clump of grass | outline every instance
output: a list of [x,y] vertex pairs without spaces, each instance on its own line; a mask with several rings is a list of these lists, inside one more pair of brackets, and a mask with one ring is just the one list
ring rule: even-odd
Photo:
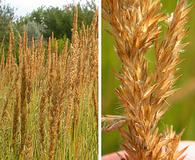
[[[117,117],[118,121],[114,124],[108,125],[105,129],[109,130],[118,127],[124,140],[124,146],[126,153],[126,159],[141,160],[168,160],[185,159],[182,155],[186,148],[178,152],[177,149],[182,133],[178,135],[174,132],[172,127],[168,127],[165,132],[161,133],[158,130],[157,124],[161,118],[166,112],[169,107],[168,105],[163,105],[166,103],[166,99],[172,95],[177,89],[175,89],[174,85],[177,78],[175,74],[177,70],[177,65],[180,61],[179,56],[187,44],[182,42],[187,32],[185,26],[188,20],[187,16],[191,8],[187,4],[186,0],[180,0],[177,5],[175,10],[171,15],[167,15],[161,12],[162,5],[160,0],[115,0],[103,0],[103,16],[110,23],[112,30],[111,34],[112,34],[116,42],[116,51],[122,63],[121,73],[117,76],[121,83],[120,87],[116,91],[116,92],[122,103],[125,110],[125,116]],[[149,71],[146,57],[147,52],[153,45],[156,59],[155,69],[151,74]],[[161,24],[167,24],[167,30],[162,39],[161,35]],[[109,120],[108,122],[113,121],[114,117],[104,117],[103,121]],[[125,123],[127,127],[123,127]]]
[[58,43],[53,34],[48,41],[48,48],[45,47],[42,36],[36,44],[33,37],[30,44],[26,32],[20,37],[19,46],[14,48],[14,35],[10,31],[10,43],[8,53],[3,49],[3,45],[1,46],[0,89],[0,155],[1,159],[32,159],[50,160],[77,159],[81,160],[92,159],[97,159],[97,71],[98,59],[97,20],[97,13],[94,17],[94,20],[90,26],[83,25],[79,30],[77,27],[77,8],[74,17],[72,40],[65,42],[63,51],[58,48]]

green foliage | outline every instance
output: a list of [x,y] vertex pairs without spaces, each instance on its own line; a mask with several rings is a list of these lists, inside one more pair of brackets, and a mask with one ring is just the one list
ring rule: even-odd
[[58,45],[58,53],[61,53],[64,48],[64,44],[66,44],[67,40],[69,43],[70,41],[68,41],[68,40],[66,36],[64,35],[65,36],[59,39],[57,39]]
[[[0,50],[4,49],[6,54],[9,47],[9,33],[11,29],[14,34],[15,40],[14,38],[15,45],[13,49],[17,51],[17,48],[19,44],[19,36],[25,31],[27,32],[30,44],[33,36],[35,41],[39,39],[42,34],[46,42],[53,32],[55,36],[59,43],[59,52],[63,49],[62,47],[65,43],[67,38],[71,41],[73,22],[73,14],[76,7],[72,4],[60,8],[58,7],[49,7],[47,8],[43,6],[35,10],[28,15],[15,19],[14,8],[10,7],[11,6],[7,4],[3,4],[0,0],[0,46],[1,44]],[[83,22],[86,25],[90,25],[92,21],[96,8],[96,4],[92,1],[87,3],[86,5],[78,5],[78,28],[80,28]]]
[[[15,18],[14,20],[15,13],[14,15],[14,8],[12,8],[9,4],[5,4],[0,1],[0,52],[2,53],[4,49],[5,57],[6,59],[7,55],[6,53],[7,53],[9,46],[9,34],[11,30],[14,33],[15,37],[14,41],[16,45],[17,43],[18,45],[19,34],[18,36],[18,31],[16,27],[13,22],[14,22]],[[13,50],[17,49],[16,48],[16,46],[13,46]],[[0,56],[0,60],[2,56],[2,54],[1,53]]]
[[5,4],[1,4],[3,2],[0,2],[0,38],[0,42],[4,41],[4,42],[8,41],[9,36],[8,38],[9,30],[7,29],[11,27],[10,26],[12,22],[14,19],[14,9],[10,7],[11,6]]
[[[75,7],[72,3],[71,5],[62,7],[63,8],[55,7],[51,7],[47,8],[45,7],[41,7],[33,11],[31,14],[21,18],[17,20],[17,25],[18,27],[29,24],[29,21],[35,23],[43,29],[40,30],[46,40],[47,39],[51,36],[52,32],[53,32],[56,38],[62,38],[64,37],[64,33],[67,38],[71,39],[72,32],[73,16],[74,11]],[[83,22],[86,26],[87,25],[91,24],[95,11],[95,6],[93,2],[89,3],[83,6],[79,5],[78,6],[78,27],[80,28]]]
[[30,38],[31,40],[33,36],[34,37],[36,41],[37,40],[39,39],[41,35],[42,29],[41,25],[40,25],[37,23],[33,21],[28,21],[26,25],[24,25],[24,31],[28,33],[29,40]]

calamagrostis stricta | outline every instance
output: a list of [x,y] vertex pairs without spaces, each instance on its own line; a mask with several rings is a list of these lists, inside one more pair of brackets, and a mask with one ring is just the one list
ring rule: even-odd
[[[97,107],[97,57],[98,53],[97,22],[97,15],[95,15],[93,22],[88,26],[83,25],[81,28],[78,24],[78,11],[76,8],[74,16],[72,41],[66,40],[62,46],[60,40],[55,38],[53,33],[47,44],[42,35],[36,42],[33,37],[30,46],[26,31],[23,37],[19,35],[19,43],[14,43],[18,38],[14,39],[14,33],[10,31],[10,44],[7,51],[2,43],[0,47],[0,97],[6,97],[0,99],[0,124],[2,129],[0,129],[0,137],[4,137],[0,139],[0,157],[4,158],[9,157],[23,159],[64,159],[71,158],[76,159],[80,158],[89,159],[97,154],[97,146],[89,147],[88,145],[96,144],[96,131],[89,126],[96,126],[97,122],[93,116],[97,115],[92,107]],[[91,143],[85,143],[91,138]],[[83,152],[88,153],[83,158]],[[82,121],[85,117],[86,121]]]
[[[173,130],[168,128],[165,133],[159,133],[157,125],[160,119],[168,109],[164,104],[167,98],[175,92],[174,86],[176,79],[175,75],[179,61],[179,55],[186,45],[182,41],[186,34],[185,26],[188,20],[187,16],[190,10],[187,4],[186,0],[180,0],[177,5],[175,10],[172,14],[168,16],[161,12],[162,5],[160,0],[103,0],[103,16],[110,24],[112,29],[111,33],[116,42],[116,51],[122,62],[122,70],[118,77],[121,83],[120,87],[116,91],[125,109],[125,122],[128,128],[121,127],[120,132],[124,140],[124,147],[126,151],[126,159],[143,160],[152,160],[156,159],[161,160],[176,160],[184,152],[186,148],[179,152],[176,150],[182,134],[177,135]],[[153,73],[149,73],[148,68],[148,62],[145,57],[146,54],[149,48],[154,47],[156,59],[155,71]],[[167,30],[161,42],[159,36],[162,30],[160,23],[167,23]],[[181,157],[180,160],[184,158],[185,157]]]

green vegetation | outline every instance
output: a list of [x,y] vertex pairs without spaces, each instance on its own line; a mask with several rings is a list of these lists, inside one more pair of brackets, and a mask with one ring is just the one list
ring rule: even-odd
[[[28,15],[21,17],[16,18],[16,16],[14,12],[16,8],[12,8],[10,5],[6,5],[0,1],[1,6],[0,7],[0,42],[3,42],[5,47],[6,45],[8,49],[9,31],[12,29],[14,33],[15,37],[15,43],[17,43],[19,38],[18,33],[21,33],[25,31],[27,32],[30,42],[32,37],[34,37],[36,41],[37,40],[39,39],[42,34],[45,40],[46,42],[53,32],[55,36],[58,40],[63,41],[67,38],[71,41],[72,33],[73,21],[74,9],[74,5],[70,4],[66,6],[58,7],[45,7],[43,6],[33,11]],[[96,10],[96,6],[94,1],[91,1],[84,5],[82,5],[78,4],[78,30],[79,28],[79,31],[83,24],[86,25],[90,25],[94,16]]]

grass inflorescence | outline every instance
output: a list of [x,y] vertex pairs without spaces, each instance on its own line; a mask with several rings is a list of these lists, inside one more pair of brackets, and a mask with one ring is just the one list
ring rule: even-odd
[[14,35],[10,31],[10,41],[8,51],[3,49],[3,45],[1,46],[0,83],[0,155],[1,159],[16,160],[30,159],[53,160],[76,160],[97,159],[97,79],[98,51],[97,28],[97,13],[94,17],[92,24],[88,26],[83,25],[79,30],[77,27],[77,9],[74,16],[74,21],[72,33],[72,40],[66,42],[61,50],[58,47],[58,42],[53,35],[49,38],[47,46],[42,36],[36,43],[33,37],[29,42],[26,32],[21,36],[17,48],[14,43]]
[[[168,160],[185,159],[182,155],[186,148],[178,152],[177,149],[182,133],[177,135],[174,131],[172,127],[168,127],[163,133],[160,133],[157,126],[159,121],[169,108],[169,105],[166,105],[166,99],[172,95],[178,89],[175,89],[174,84],[178,77],[176,77],[177,65],[180,63],[179,56],[187,44],[182,42],[187,32],[185,27],[188,20],[188,14],[191,8],[187,4],[186,0],[180,0],[177,5],[175,10],[172,14],[168,15],[162,12],[162,4],[160,0],[103,0],[103,15],[106,21],[108,21],[112,29],[111,34],[114,38],[116,43],[116,51],[122,63],[121,73],[117,75],[117,76],[121,83],[116,92],[124,108],[125,112],[125,116],[108,116],[103,118],[103,121],[107,121],[108,123],[104,130],[110,131],[113,129],[119,128],[120,133],[124,140],[124,144],[123,145],[126,152],[126,159],[141,160]],[[147,54],[151,47],[154,49],[155,57],[155,69],[152,71],[149,70],[149,64],[147,58]],[[162,35],[162,25],[167,27],[164,35]],[[116,121],[113,125],[113,120]]]

